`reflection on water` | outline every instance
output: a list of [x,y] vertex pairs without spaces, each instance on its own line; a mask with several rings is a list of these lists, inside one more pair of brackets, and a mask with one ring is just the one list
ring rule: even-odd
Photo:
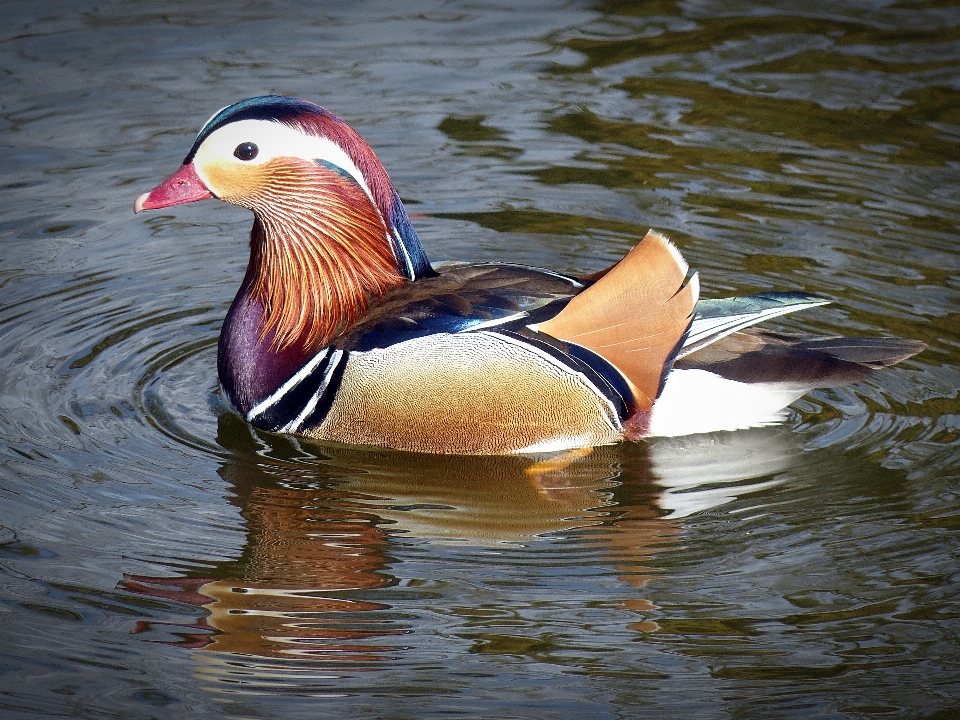
[[[769,427],[743,433],[665,440],[632,457],[626,469],[620,447],[604,447],[543,457],[435,457],[388,451],[322,446],[303,447],[293,438],[272,438],[281,457],[264,457],[250,429],[232,414],[221,415],[218,441],[233,452],[220,470],[248,526],[247,542],[238,558],[185,578],[128,576],[120,583],[124,590],[197,606],[195,621],[178,625],[140,621],[135,630],[142,638],[239,658],[233,663],[208,665],[228,673],[255,657],[287,661],[300,673],[310,664],[341,668],[386,661],[404,652],[406,625],[390,615],[392,608],[370,591],[397,584],[391,572],[390,543],[406,538],[498,551],[520,548],[584,528],[597,528],[588,538],[597,561],[610,564],[626,583],[640,589],[655,570],[655,553],[682,539],[682,530],[670,519],[705,510],[783,481],[795,450],[787,434]],[[656,608],[648,599],[627,598],[624,607],[641,613]],[[656,622],[638,621],[628,626],[643,632],[657,631]]]

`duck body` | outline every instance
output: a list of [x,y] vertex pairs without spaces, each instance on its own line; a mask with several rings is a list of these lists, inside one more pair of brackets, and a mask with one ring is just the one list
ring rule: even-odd
[[[585,286],[576,279],[521,266],[501,264],[452,264],[440,267],[438,274],[391,289],[352,327],[308,359],[300,355],[289,365],[264,356],[264,343],[258,342],[261,311],[240,293],[224,324],[219,351],[220,379],[226,395],[253,425],[267,430],[305,435],[323,440],[431,452],[500,453],[607,444],[622,437],[629,391],[616,369],[598,356],[528,328],[537,317],[550,318]],[[285,364],[284,372],[272,371]]]
[[218,372],[225,397],[254,427],[329,441],[435,453],[490,454],[551,452],[645,437],[745,427],[774,420],[782,408],[813,387],[849,382],[919,351],[922,344],[890,338],[803,338],[763,332],[751,326],[768,318],[827,302],[801,293],[768,293],[750,297],[700,301],[697,277],[667,238],[652,231],[621,262],[585,279],[521,265],[489,263],[431,265],[393,185],[370,147],[339,118],[311,103],[275,95],[243,101],[220,111],[205,124],[179,171],[135,203],[136,212],[215,197],[252,209],[255,217],[248,270],[223,324],[218,351]]

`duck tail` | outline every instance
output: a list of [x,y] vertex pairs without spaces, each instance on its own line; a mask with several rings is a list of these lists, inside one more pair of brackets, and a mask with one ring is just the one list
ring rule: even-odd
[[875,370],[888,366],[914,355],[925,347],[923,343],[895,338],[814,338],[749,328],[731,334],[676,361],[663,393],[650,413],[639,413],[625,422],[625,435],[634,439],[654,435],[671,436],[747,428],[783,420],[788,405],[814,388],[834,387],[858,381]]
[[676,361],[675,368],[706,370],[728,380],[752,384],[764,383],[795,386],[799,388],[835,387],[859,380],[874,370],[893,365],[918,353],[926,347],[922,342],[889,337],[809,337],[750,328],[733,333]]

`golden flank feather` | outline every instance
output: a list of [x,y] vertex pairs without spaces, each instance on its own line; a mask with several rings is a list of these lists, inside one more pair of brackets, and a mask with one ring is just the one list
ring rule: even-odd
[[256,218],[251,235],[251,267],[254,279],[251,294],[265,307],[261,340],[273,331],[273,349],[282,349],[298,341],[309,351],[327,345],[337,334],[352,326],[367,309],[371,299],[406,281],[398,271],[382,217],[361,187],[335,172],[304,161],[286,158],[266,165],[257,188],[231,201],[254,210]]
[[578,295],[555,317],[539,325],[537,329],[554,337],[583,346],[599,354],[619,369],[631,385],[637,410],[649,410],[657,396],[665,364],[670,360],[692,319],[693,310],[698,298],[699,286],[696,274],[687,279],[688,266],[674,246],[662,235],[651,230],[620,262],[600,276],[596,282]]

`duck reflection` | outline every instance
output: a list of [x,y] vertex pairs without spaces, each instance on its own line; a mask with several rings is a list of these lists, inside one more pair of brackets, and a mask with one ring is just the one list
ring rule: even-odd
[[[217,440],[229,453],[219,472],[236,493],[231,499],[247,522],[248,538],[240,557],[188,578],[170,580],[129,575],[121,585],[134,592],[188,603],[204,610],[195,622],[171,624],[141,622],[136,628],[150,639],[223,653],[272,658],[295,658],[365,664],[397,653],[407,629],[375,590],[399,583],[391,573],[391,545],[404,539],[485,547],[526,545],[563,532],[597,526],[582,538],[631,585],[642,586],[651,575],[650,558],[680,537],[679,517],[775,482],[793,454],[777,440],[791,437],[782,431],[770,433],[747,454],[732,433],[721,439],[609,446],[547,458],[423,456],[407,453],[303,445],[291,438],[255,435],[235,416],[223,415]],[[625,607],[641,612],[654,608],[647,600],[625,600]],[[649,632],[655,625],[641,622],[633,627]]]

